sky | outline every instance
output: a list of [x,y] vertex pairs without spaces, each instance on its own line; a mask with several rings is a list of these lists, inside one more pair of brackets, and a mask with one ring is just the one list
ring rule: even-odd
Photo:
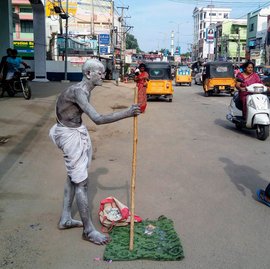
[[[205,7],[212,2],[215,7],[225,7],[232,8],[230,16],[231,19],[240,18],[244,18],[247,13],[255,10],[261,7],[270,6],[270,1],[246,0],[212,0],[207,1],[197,0],[115,0],[115,8],[123,6],[128,7],[128,10],[124,10],[125,16],[130,18],[126,18],[127,25],[135,27],[128,32],[134,35],[137,40],[141,50],[146,51],[161,49],[165,47],[169,49],[170,47],[170,39],[171,31],[173,30],[175,34],[175,46],[178,42],[181,47],[181,52],[183,53],[187,52],[193,40],[193,19],[192,14],[195,7]],[[179,27],[179,36],[177,33]],[[116,9],[120,12],[120,8]]]

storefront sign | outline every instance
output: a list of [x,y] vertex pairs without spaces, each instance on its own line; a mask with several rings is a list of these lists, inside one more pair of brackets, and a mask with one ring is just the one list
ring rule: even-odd
[[13,41],[14,50],[15,49],[17,49],[19,58],[20,57],[34,57],[34,42],[32,41]]

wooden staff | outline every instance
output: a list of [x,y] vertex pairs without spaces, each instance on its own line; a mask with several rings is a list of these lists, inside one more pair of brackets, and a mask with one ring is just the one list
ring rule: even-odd
[[[138,118],[137,116],[134,116],[133,121],[133,152],[132,169],[132,173],[130,191],[130,200],[131,209],[130,228],[130,239],[129,250],[131,251],[133,250],[134,240],[134,225],[135,205],[135,190],[136,170],[136,166],[137,148],[138,134],[137,130]],[[134,103],[138,103],[138,91],[137,87],[135,87],[134,92]]]

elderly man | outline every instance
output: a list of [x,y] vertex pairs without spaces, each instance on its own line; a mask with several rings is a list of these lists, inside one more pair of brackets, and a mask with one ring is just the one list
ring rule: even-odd
[[[95,124],[104,124],[113,122],[140,114],[140,108],[136,103],[128,109],[119,112],[115,112],[107,115],[100,115],[89,102],[92,90],[97,86],[102,85],[102,78],[104,71],[104,66],[100,61],[94,60],[87,60],[82,66],[83,77],[82,81],[69,87],[59,95],[56,105],[56,111],[57,123],[50,129],[50,136],[53,141],[63,152],[67,173],[67,181],[65,186],[63,208],[62,214],[58,225],[59,229],[64,229],[83,226],[83,230],[82,239],[101,245],[106,244],[109,240],[109,238],[97,231],[94,226],[91,220],[89,211],[87,185],[88,183],[88,168],[92,158],[92,152],[91,141],[87,129],[82,123],[82,114],[85,113]],[[72,219],[71,213],[71,209],[74,198],[75,197],[82,222],[77,220]]]

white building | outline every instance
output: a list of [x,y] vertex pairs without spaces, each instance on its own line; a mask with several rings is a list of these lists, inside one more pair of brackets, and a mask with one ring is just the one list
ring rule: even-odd
[[221,22],[229,18],[231,10],[230,8],[218,8],[213,5],[209,5],[206,7],[196,7],[193,12],[194,28],[193,54],[193,60],[206,59],[214,59],[214,51],[215,25],[217,22]]

